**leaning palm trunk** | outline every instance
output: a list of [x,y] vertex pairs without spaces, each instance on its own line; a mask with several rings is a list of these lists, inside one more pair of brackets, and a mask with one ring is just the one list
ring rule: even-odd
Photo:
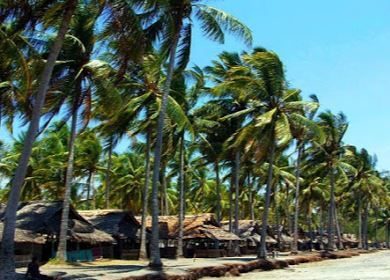
[[182,25],[180,21],[176,28],[176,33],[174,36],[170,50],[169,57],[169,62],[165,84],[162,99],[157,125],[157,130],[156,143],[154,153],[154,158],[152,182],[152,232],[150,258],[150,262],[149,266],[155,268],[161,268],[162,264],[160,256],[159,241],[159,221],[158,214],[159,216],[158,197],[158,186],[163,139],[163,134],[164,122],[167,106],[168,98],[171,87],[175,64],[176,51],[180,37],[180,33]]
[[29,159],[32,151],[32,147],[39,129],[39,125],[41,110],[44,104],[46,95],[48,89],[54,66],[62,46],[72,16],[77,4],[77,0],[69,0],[66,5],[64,16],[52,48],[51,49],[46,64],[40,77],[38,90],[35,99],[31,119],[24,143],[22,152],[13,178],[4,219],[4,226],[1,244],[0,263],[0,279],[15,279],[14,244],[14,240],[16,221],[16,214],[21,191],[23,185],[27,170]]
[[145,158],[146,159],[145,166],[145,181],[142,200],[143,201],[142,208],[141,228],[140,239],[140,248],[139,259],[147,259],[147,255],[146,234],[146,221],[148,205],[148,194],[149,190],[150,172],[150,151],[151,133],[150,128],[147,133],[146,141],[146,145]]
[[71,128],[69,144],[69,151],[67,165],[66,174],[65,189],[65,193],[63,199],[63,205],[61,217],[61,221],[58,248],[56,256],[59,259],[63,261],[67,261],[67,254],[66,256],[67,248],[67,239],[68,223],[69,215],[70,201],[71,189],[73,181],[74,158],[75,150],[75,141],[77,133],[77,125],[78,99],[79,95],[77,94],[74,98],[72,112]]
[[266,191],[265,203],[263,215],[262,219],[261,238],[260,244],[258,252],[258,258],[260,258],[265,259],[267,255],[266,246],[267,229],[268,223],[268,216],[270,205],[271,193],[271,189],[273,174],[273,165],[275,154],[276,144],[274,134],[273,135],[271,142],[269,157],[269,162],[268,173]]
[[179,158],[180,163],[178,180],[179,190],[179,207],[178,224],[179,228],[178,237],[177,256],[178,258],[182,258],[184,256],[183,251],[183,234],[184,210],[184,200],[185,202],[184,193],[184,134],[182,134],[180,145],[179,150],[180,148],[179,154],[180,160]]
[[328,232],[328,243],[327,250],[334,250],[334,219],[335,199],[335,193],[334,195],[335,187],[335,177],[333,165],[331,165],[330,172],[330,182],[331,186],[330,195],[330,205],[329,209]]
[[110,207],[110,197],[111,179],[111,175],[112,159],[113,145],[113,141],[112,137],[110,137],[109,142],[109,146],[107,163],[106,178],[105,198],[105,205],[106,209],[109,209]]
[[300,162],[303,150],[303,145],[298,141],[297,145],[298,149],[297,159],[296,164],[296,183],[295,202],[294,223],[294,235],[292,247],[292,252],[297,254],[298,250],[298,226],[299,208],[299,204],[300,184]]

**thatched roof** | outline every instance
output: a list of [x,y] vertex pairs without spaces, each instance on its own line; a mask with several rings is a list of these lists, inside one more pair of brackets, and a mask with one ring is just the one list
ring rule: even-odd
[[[239,220],[239,237],[244,240],[250,242],[254,245],[260,242],[261,238],[261,229],[257,221],[249,220]],[[278,242],[270,235],[269,231],[266,237],[266,243],[272,244],[276,244]],[[229,221],[223,221],[222,224],[224,229],[227,230],[229,229]]]
[[95,210],[79,211],[79,214],[85,218],[93,225],[98,229],[103,231],[117,238],[124,239],[137,239],[137,232],[141,225],[140,224],[131,212],[120,210],[111,209],[113,210]]
[[346,233],[342,235],[342,240],[343,242],[354,243],[358,243],[358,241],[355,234],[348,234]]
[[[214,215],[210,213],[203,213],[205,214],[191,215],[186,215],[183,223],[183,227],[184,239],[205,238],[223,241],[224,240],[239,240],[238,236],[223,229],[224,228],[219,227]],[[159,233],[160,239],[176,239],[178,235],[179,227],[178,220],[178,216],[159,216]],[[146,224],[147,230],[151,231],[151,217],[147,217]],[[141,223],[141,217],[136,217],[139,223]]]
[[211,225],[196,225],[196,226],[184,229],[184,235],[183,239],[209,239],[223,241],[237,241],[241,240],[238,236],[219,227],[218,227]]
[[[160,239],[173,239],[177,238],[179,225],[178,222],[178,216],[159,216],[159,235]],[[218,225],[215,218],[214,214],[208,213],[203,214],[193,215],[186,215],[183,222],[184,234],[189,229],[202,225],[213,225],[217,227]],[[146,222],[146,227],[149,232],[151,229],[152,220],[151,217],[147,217]],[[140,224],[141,222],[141,217],[137,216],[136,218]]]
[[[63,203],[62,201],[49,202],[35,201],[21,204],[17,213],[16,227],[23,230],[27,230],[37,234],[44,234],[49,236],[58,237],[60,230],[61,218]],[[73,241],[93,244],[102,243],[113,243],[114,241],[112,237],[108,234],[95,228],[93,225],[86,220],[70,205],[69,218],[68,240],[69,239]]]
[[[43,236],[39,235],[27,230],[24,230],[16,228],[15,232],[15,236],[14,241],[17,243],[28,243],[39,244],[43,244],[45,243],[45,239]],[[0,223],[0,236],[2,236],[4,224],[2,223]]]

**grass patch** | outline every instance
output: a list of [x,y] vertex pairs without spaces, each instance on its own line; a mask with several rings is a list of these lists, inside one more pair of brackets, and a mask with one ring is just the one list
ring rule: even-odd
[[48,259],[50,260],[47,263],[47,265],[65,265],[69,264],[69,263],[60,259],[55,257],[55,258]]

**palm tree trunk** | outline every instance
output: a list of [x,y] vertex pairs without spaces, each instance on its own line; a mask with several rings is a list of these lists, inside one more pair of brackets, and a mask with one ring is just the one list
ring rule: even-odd
[[221,193],[220,186],[219,167],[219,163],[217,159],[214,164],[216,179],[216,193],[217,197],[216,206],[216,211],[218,225],[221,221]]
[[[75,148],[75,141],[77,133],[78,106],[79,102],[78,101],[80,95],[78,93],[74,98],[72,112],[71,128],[69,144],[69,151],[67,165],[65,187],[65,193],[63,199],[63,207],[61,217],[61,223],[59,237],[59,242],[56,257],[63,261],[67,261],[67,255],[66,257],[67,249],[67,239],[68,223],[69,215],[70,201],[71,189],[73,181],[74,158]],[[78,88],[82,85],[79,83]]]
[[94,172],[90,171],[88,176],[87,183],[87,209],[90,210],[91,206],[91,201],[90,203],[91,198],[90,196],[92,187],[92,183],[93,173]]
[[334,217],[333,217],[335,205],[335,196],[334,192],[335,188],[335,177],[333,165],[331,165],[330,172],[330,182],[331,186],[330,195],[329,217],[328,224],[328,245],[327,250],[334,250]]
[[165,163],[167,162],[163,163],[161,170],[161,175],[162,193],[162,201],[163,209],[162,214],[163,212],[165,216],[169,215],[168,195],[167,188],[166,168],[167,163]]
[[[279,202],[277,199],[277,196],[275,196],[274,199],[275,218],[276,229],[277,239],[277,247],[279,251],[280,251],[283,245],[282,243],[281,234],[281,226],[280,228],[281,222]],[[279,192],[278,191],[278,187],[275,188],[275,193]]]
[[143,201],[142,208],[141,228],[140,239],[140,246],[139,259],[144,260],[142,259],[147,259],[147,253],[146,230],[146,221],[148,205],[148,194],[149,190],[150,172],[150,161],[151,131],[149,127],[146,138],[145,165],[145,183],[144,185],[142,201]]
[[308,220],[308,224],[309,240],[309,245],[310,243],[309,251],[312,251],[313,243],[313,238],[312,221],[312,210],[310,206],[309,205]]
[[303,148],[303,146],[299,140],[297,143],[297,151],[298,149],[296,164],[296,190],[295,194],[294,225],[294,234],[293,239],[292,250],[293,254],[298,252],[298,226],[299,208],[299,204],[300,184],[300,164]]
[[110,196],[111,180],[111,176],[112,160],[113,144],[113,140],[110,136],[109,143],[108,157],[107,164],[106,179],[105,198],[106,206],[105,204],[106,209],[109,209],[110,207]]
[[289,197],[290,191],[290,186],[287,182],[286,187],[286,194],[285,207],[285,217],[286,219],[284,224],[286,227],[289,233],[293,233],[292,226],[290,215],[289,207],[290,203],[289,199],[291,198]]
[[362,207],[361,194],[359,194],[358,201],[358,220],[359,224],[358,243],[358,248],[361,249],[362,249],[363,245],[362,234],[363,230],[362,223]]
[[[231,170],[230,182],[229,199],[229,232],[233,232],[233,199],[233,195],[234,177],[233,179],[234,170]],[[234,169],[233,167],[232,169]]]
[[250,218],[253,222],[255,219],[253,200],[253,183],[251,179],[251,175],[252,174],[248,173],[248,178],[249,196],[249,202],[250,214]]
[[374,230],[375,236],[375,247],[378,248],[378,233],[377,235],[378,227],[378,208],[375,208],[375,226]]
[[363,249],[368,250],[368,202],[365,206],[364,210],[363,219]]
[[323,239],[323,233],[324,235],[323,228],[323,221],[324,219],[323,214],[324,210],[323,212],[323,207],[324,206],[320,205],[320,221],[319,225],[320,227],[319,231],[320,239],[320,249],[322,250],[324,248]]
[[386,248],[389,249],[390,249],[390,220],[387,220],[386,225]]
[[234,220],[234,233],[238,235],[239,233],[239,183],[240,159],[240,153],[241,152],[237,151],[235,153],[235,161],[234,176],[235,184],[234,182],[235,188],[235,201]]
[[[261,236],[261,240],[258,252],[258,258],[266,259],[267,255],[266,246],[266,241],[268,222],[268,216],[270,205],[271,194],[271,190],[273,175],[273,165],[275,156],[276,142],[274,132],[273,130],[273,135],[272,135],[270,148],[269,155],[269,163],[267,180],[265,202],[264,210],[262,220]],[[274,130],[274,127],[271,129]]]
[[342,237],[339,221],[337,213],[337,208],[335,204],[334,211],[334,217],[336,228],[338,239],[339,243],[338,241],[339,249],[344,249],[342,241]]
[[164,88],[160,110],[158,118],[156,133],[157,132],[154,154],[153,172],[152,181],[152,227],[151,250],[149,267],[158,269],[162,267],[162,264],[160,256],[159,241],[159,224],[158,189],[158,185],[160,169],[161,156],[162,152],[163,134],[164,122],[169,94],[174,71],[176,54],[178,44],[182,27],[182,23],[180,20],[176,26],[176,34],[174,35],[169,54],[169,63]]
[[180,163],[178,180],[179,192],[179,202],[178,229],[179,229],[178,236],[177,257],[177,258],[181,258],[184,256],[183,251],[183,230],[184,214],[185,216],[184,209],[184,204],[185,200],[184,195],[185,195],[184,190],[184,132],[181,137],[179,150]]
[[52,75],[53,69],[58,56],[63,44],[64,39],[72,16],[77,4],[77,0],[69,0],[66,5],[64,15],[58,32],[39,80],[39,87],[35,97],[31,120],[29,126],[26,136],[21,155],[19,159],[18,166],[13,177],[12,184],[4,217],[4,224],[0,255],[0,279],[15,279],[14,244],[14,240],[16,221],[16,214],[21,191],[24,181],[30,156],[32,151],[32,147],[39,129],[39,124],[41,112]]
[[[234,234],[239,235],[239,188],[239,184],[240,176],[239,178],[240,166],[240,152],[236,150],[235,155],[235,160],[234,177],[235,183],[234,181],[235,189],[235,199],[234,220]],[[234,243],[234,255],[238,256],[240,253],[239,243],[236,240]]]

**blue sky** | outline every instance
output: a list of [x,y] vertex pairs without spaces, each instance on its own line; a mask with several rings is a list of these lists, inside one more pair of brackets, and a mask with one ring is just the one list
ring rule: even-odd
[[[232,14],[248,25],[253,31],[255,44],[277,52],[285,64],[287,78],[292,87],[300,88],[306,96],[314,93],[319,97],[322,111],[329,109],[335,113],[342,111],[347,115],[350,126],[344,141],[360,148],[365,147],[370,153],[378,155],[378,170],[390,169],[390,146],[388,142],[390,138],[390,85],[390,0],[364,0],[332,0],[324,1],[302,0],[291,1],[285,0],[213,0],[209,4]],[[240,51],[246,47],[233,37],[227,38],[225,45],[219,45],[202,38],[198,28],[193,43],[192,62],[204,67],[223,50]]]
[[[212,0],[209,4],[232,14],[248,25],[253,31],[255,44],[277,52],[285,64],[288,79],[292,87],[300,88],[306,96],[316,94],[320,100],[322,110],[329,109],[335,113],[342,111],[347,115],[350,125],[345,139],[346,143],[366,148],[369,152],[378,156],[378,170],[390,169],[390,146],[387,141],[390,137],[390,111],[388,107],[390,103],[390,51],[390,0],[332,0],[324,1],[302,0],[291,1],[287,0]],[[220,45],[203,38],[195,27],[191,62],[201,66],[206,66],[223,50],[242,52],[246,47],[234,38],[228,36],[225,45]]]

